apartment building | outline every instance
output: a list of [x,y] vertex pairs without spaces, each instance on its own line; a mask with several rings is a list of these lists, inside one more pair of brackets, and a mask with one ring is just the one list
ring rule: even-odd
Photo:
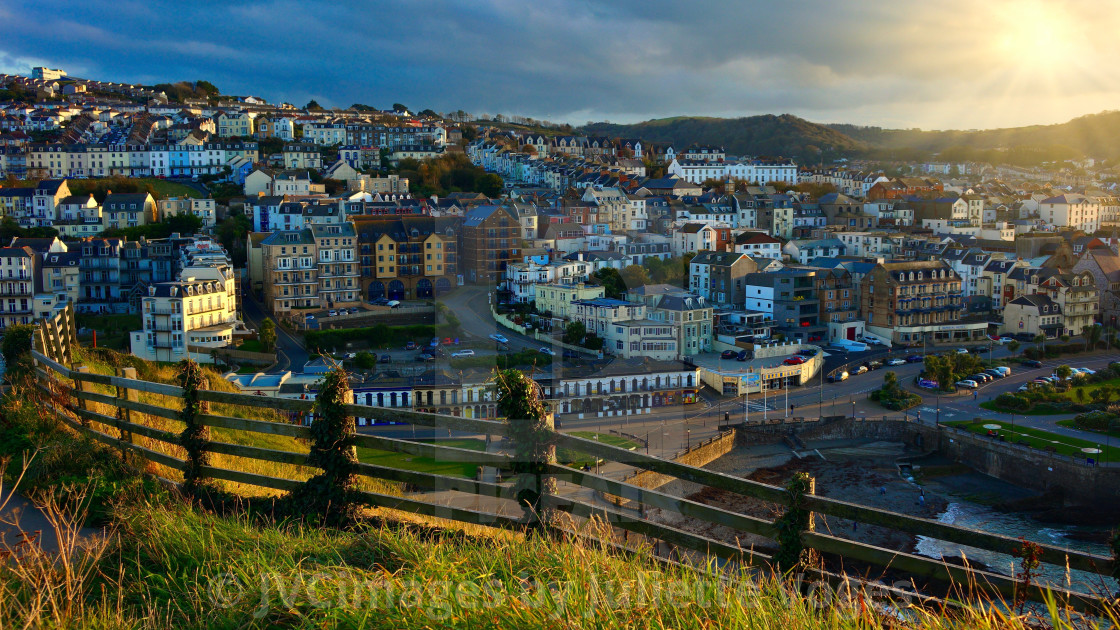
[[605,297],[605,289],[601,285],[573,284],[562,284],[550,283],[548,284],[536,284],[535,289],[535,302],[538,312],[560,319],[571,319],[573,306],[576,301],[591,300]]
[[135,227],[148,224],[156,221],[156,202],[150,193],[144,193],[111,193],[107,195],[103,204],[102,215],[102,227],[106,229]]
[[210,350],[226,347],[232,344],[236,320],[229,320],[226,288],[219,282],[197,280],[187,277],[180,281],[159,283],[149,286],[141,306],[143,329],[131,333],[131,354],[146,360],[176,362],[188,357],[200,362],[211,362]]
[[521,226],[518,218],[508,208],[494,205],[482,205],[467,212],[463,219],[461,231],[462,253],[461,271],[469,282],[499,282],[509,263],[519,261],[521,257]]
[[274,232],[260,242],[263,296],[266,309],[279,317],[295,317],[294,309],[310,311],[322,306],[319,296],[319,290],[317,241],[309,228],[299,230]]
[[433,298],[443,294],[459,284],[460,260],[457,234],[460,223],[459,217],[402,216],[357,216],[352,223],[357,234],[362,295],[371,300],[385,298],[396,300]]
[[713,324],[714,307],[704,298],[674,285],[662,284],[637,287],[628,291],[626,295],[627,299],[634,302],[641,302],[647,306],[647,316],[650,320],[667,322],[674,325],[674,329],[678,333],[677,344],[682,356],[690,356],[711,350],[714,331]]
[[966,321],[961,277],[943,260],[913,262],[880,263],[864,276],[860,288],[861,310],[866,320],[866,327],[872,333],[889,338],[895,343],[902,344],[964,342],[984,339],[987,331],[987,321]]
[[40,274],[40,258],[30,246],[0,248],[0,329],[19,324],[29,324],[35,319],[34,300],[37,288],[36,284]]
[[331,224],[314,223],[309,227],[316,244],[318,267],[319,297],[322,307],[329,308],[355,305],[361,301],[361,290],[359,278],[359,267],[357,255],[357,237],[353,223]]
[[573,302],[572,320],[583,322],[589,334],[593,334],[604,340],[604,352],[625,358],[642,357],[664,360],[670,360],[678,357],[680,350],[678,343],[679,336],[678,325],[652,320],[647,317],[647,308],[644,303],[606,298],[589,299]]
[[689,290],[715,304],[740,307],[746,299],[744,277],[758,271],[758,265],[752,258],[745,254],[730,252],[702,251],[691,260],[689,270]]

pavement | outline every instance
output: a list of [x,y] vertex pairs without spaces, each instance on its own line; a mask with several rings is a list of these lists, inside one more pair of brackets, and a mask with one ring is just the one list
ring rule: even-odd
[[[0,489],[0,550],[10,550],[18,552],[28,544],[35,544],[43,551],[49,554],[58,553],[60,546],[60,538],[54,527],[43,511],[27,499],[5,487]],[[77,532],[79,541],[92,539],[100,534],[100,530],[89,528],[82,528]]]

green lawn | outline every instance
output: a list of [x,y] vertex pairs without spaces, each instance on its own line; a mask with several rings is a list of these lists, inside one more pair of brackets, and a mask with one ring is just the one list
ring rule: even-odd
[[172,197],[202,198],[204,196],[197,190],[189,186],[179,183],[154,178],[152,179],[141,179],[141,183],[151,184],[154,190],[160,195],[165,198]]
[[1106,435],[1117,438],[1120,438],[1120,430],[1114,429],[1108,432],[1079,427],[1073,419],[1069,419],[1067,420],[1061,420],[1057,422],[1058,425],[1064,427],[1099,434],[1103,436]]
[[[996,432],[1005,436],[1010,441],[1018,442],[1025,441],[1033,448],[1040,449],[1055,447],[1057,453],[1082,458],[1090,457],[1102,462],[1120,461],[1120,456],[1115,448],[1107,448],[1107,441],[1096,442],[1065,436],[1045,431],[1019,426],[1013,426],[1009,423],[1001,420],[982,420],[978,421],[963,421],[942,423],[946,425],[964,429],[979,435],[986,435],[988,430],[984,428],[985,424],[998,424],[1002,427]],[[1080,450],[1087,447],[1100,448],[1104,453],[1089,455]]]
[[569,434],[571,435],[587,439],[593,439],[608,445],[630,450],[635,450],[639,448],[639,444],[631,440],[617,435],[598,433],[590,431],[576,431]]
[[237,349],[249,352],[256,352],[260,353],[265,352],[263,344],[259,340],[251,339],[247,339],[241,343],[241,344]]
[[[358,459],[363,463],[412,471],[472,479],[476,476],[477,465],[461,462],[441,461],[435,458],[362,447],[357,447]],[[485,452],[486,444],[484,440],[472,438],[437,440],[437,445]]]
[[[1114,388],[1120,387],[1120,378],[1116,378],[1081,386],[1085,393],[1085,402],[1092,402],[1091,392],[1096,390],[1103,386],[1108,386]],[[1066,394],[1067,398],[1074,401],[1078,400],[1074,396],[1072,387]],[[1075,379],[1073,382],[1076,387],[1080,379]]]

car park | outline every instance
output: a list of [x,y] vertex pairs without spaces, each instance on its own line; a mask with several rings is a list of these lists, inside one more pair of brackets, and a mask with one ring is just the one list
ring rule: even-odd
[[726,350],[721,353],[720,358],[725,360],[737,358],[736,357],[738,353],[733,350]]
[[907,360],[903,358],[893,358],[888,361],[888,365],[894,366],[905,365],[907,362]]
[[971,389],[977,389],[979,385],[975,381],[966,379],[957,382],[955,386],[959,387]]
[[1043,365],[1041,361],[1037,360],[1027,360],[1022,362],[1022,366],[1023,365],[1030,368],[1041,368]]
[[783,364],[788,365],[799,365],[805,363],[805,358],[798,356],[793,356],[783,361]]
[[475,351],[468,349],[457,351],[451,354],[451,358],[460,358],[471,357],[475,356]]
[[508,339],[504,336],[500,334],[495,333],[495,334],[488,335],[490,339],[499,343],[505,344],[508,343]]
[[906,358],[906,363],[919,363],[924,361],[924,357],[920,355],[911,355]]
[[538,351],[540,353],[552,356],[555,356],[555,351],[549,348],[545,347],[541,347]]

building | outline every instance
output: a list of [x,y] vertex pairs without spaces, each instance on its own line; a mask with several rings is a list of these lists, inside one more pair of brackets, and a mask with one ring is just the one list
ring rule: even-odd
[[961,277],[943,260],[916,262],[879,263],[865,275],[860,285],[861,308],[868,331],[902,345],[929,343],[967,342],[984,339],[987,332],[987,321],[966,321]]
[[819,270],[794,268],[786,268],[771,272],[747,274],[744,278],[745,308],[749,311],[756,311],[769,314],[776,327],[776,331],[788,339],[807,343],[820,341],[824,338],[827,326],[821,324],[820,313],[820,303],[817,290]]
[[1039,217],[1042,222],[1049,225],[1061,227],[1071,227],[1092,234],[1100,228],[1100,205],[1097,200],[1083,195],[1070,193],[1044,199],[1039,202]]
[[820,322],[828,328],[827,341],[848,340],[855,340],[862,336],[865,324],[859,318],[858,309],[859,303],[851,273],[843,267],[820,270],[816,275],[816,286],[820,307]]
[[424,299],[440,296],[460,284],[460,259],[457,235],[460,223],[459,217],[403,216],[354,216],[353,224],[358,238],[358,250],[362,294],[370,300],[385,298],[394,300],[411,299]]
[[625,358],[634,357],[647,357],[655,359],[670,360],[678,357],[679,351],[677,340],[680,336],[673,324],[649,319],[646,312],[647,308],[644,303],[606,298],[589,299],[573,302],[572,320],[582,322],[589,333],[604,340],[604,352]]
[[1028,334],[1033,338],[1040,334],[1050,339],[1056,338],[1064,333],[1065,328],[1060,305],[1052,301],[1048,295],[1043,294],[1021,295],[1008,302],[1004,308],[1003,315],[1003,329],[1006,334]]
[[693,403],[698,402],[702,384],[697,367],[675,360],[666,361],[640,357],[626,359],[615,357],[599,362],[593,362],[565,368],[561,373],[554,369],[551,375],[533,377],[541,385],[546,400],[558,416],[572,414],[579,418],[613,416],[649,413],[655,408]]
[[282,159],[284,168],[293,170],[322,169],[322,157],[317,144],[304,142],[306,143],[288,143],[282,146]]
[[1056,268],[1044,268],[1032,275],[1032,283],[1037,279],[1035,293],[1047,296],[1060,306],[1064,328],[1063,334],[1071,336],[1081,335],[1084,328],[1093,325],[1099,312],[1100,296],[1093,275],[1090,271],[1074,272],[1066,272]]
[[637,287],[627,292],[627,297],[630,301],[644,303],[647,307],[647,317],[651,320],[671,323],[678,334],[677,343],[682,357],[694,355],[712,350],[714,309],[703,297],[672,285],[660,284]]
[[236,320],[228,318],[227,289],[221,282],[195,280],[191,276],[179,281],[154,284],[148,287],[147,294],[143,299],[141,310],[143,329],[131,334],[131,354],[145,360],[175,362],[188,357],[200,362],[213,362],[210,350],[231,346]]
[[750,257],[745,254],[730,252],[701,251],[691,261],[689,267],[689,290],[715,304],[739,307],[743,304],[746,298],[744,279],[747,275],[758,271],[758,264]]
[[359,279],[359,267],[357,255],[357,237],[353,223],[338,224],[311,224],[310,230],[316,243],[318,267],[318,295],[321,308],[333,308],[339,306],[351,306],[361,302],[361,291]]
[[0,329],[19,324],[30,324],[35,318],[34,301],[40,276],[40,257],[30,246],[0,248]]
[[554,318],[565,319],[571,319],[573,303],[583,300],[591,300],[604,297],[605,289],[602,285],[568,284],[547,283],[535,285],[535,302],[538,312]]
[[318,293],[319,288],[317,242],[309,228],[303,230],[274,232],[260,242],[261,252],[262,284],[265,308],[278,317],[294,316],[293,309],[308,310],[322,308]]
[[150,193],[111,193],[107,195],[103,204],[102,217],[102,225],[105,230],[116,228],[120,229],[145,225],[156,221],[156,202]]
[[508,264],[520,260],[521,242],[521,226],[518,218],[507,207],[492,205],[481,205],[467,212],[463,218],[461,231],[462,253],[462,272],[469,282],[499,282]]
[[182,215],[193,215],[202,220],[202,227],[206,229],[213,228],[216,224],[216,207],[215,200],[211,198],[204,199],[172,197],[158,201],[158,208],[160,221],[165,221],[170,217]]
[[755,258],[781,259],[782,249],[782,241],[762,232],[746,231],[738,234],[734,237],[731,247],[734,252],[748,255]]

